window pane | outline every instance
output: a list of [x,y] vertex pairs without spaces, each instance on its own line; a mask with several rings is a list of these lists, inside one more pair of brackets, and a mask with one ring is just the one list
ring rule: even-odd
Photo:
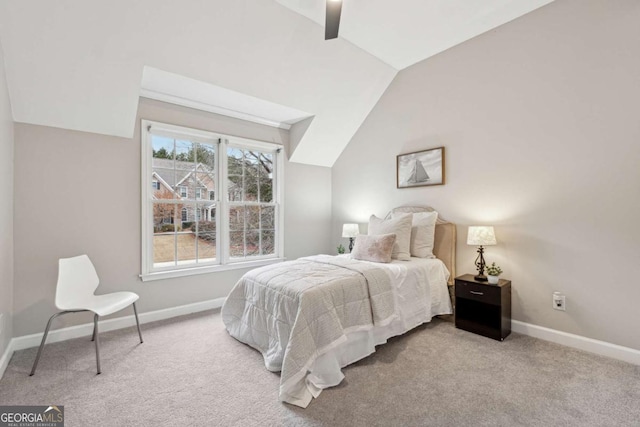
[[227,150],[228,160],[228,197],[230,201],[240,201],[244,200],[244,151],[236,148],[230,148]]
[[230,148],[227,150],[228,160],[228,182],[229,200],[234,201],[254,201],[273,202],[273,167],[274,155],[270,153],[265,153],[255,150],[244,150],[236,148]]
[[259,177],[260,197],[261,202],[273,202],[273,154],[260,153],[260,173]]
[[201,194],[197,194],[198,198],[208,200],[215,200],[215,197],[211,198],[212,193],[216,194],[215,193],[215,180],[214,169],[209,167],[204,164],[199,163],[196,167],[196,177],[198,192]]
[[244,240],[245,218],[245,206],[234,206],[229,208],[229,230],[230,240],[229,244],[230,252],[230,256],[235,257],[240,257],[244,256]]
[[175,157],[176,161],[187,162],[193,163],[194,159],[194,143],[188,140],[183,140],[179,139],[175,141],[175,153],[176,153]]
[[207,262],[214,261],[216,257],[216,239],[215,232],[205,232],[200,234],[198,238],[198,262]]
[[[152,144],[153,158],[170,160],[174,158],[174,140],[171,138],[156,135],[152,135],[151,138]],[[173,167],[172,162],[168,162],[166,168],[172,169]]]
[[176,248],[178,265],[182,265],[194,263],[196,262],[196,233],[191,230],[191,228],[182,229],[181,227],[177,227],[179,232],[176,235]]
[[212,261],[216,256],[216,210],[215,205],[204,206],[205,212],[205,219],[191,226],[191,230],[196,231],[197,229],[198,251],[198,261]]
[[[163,164],[158,162],[167,162],[165,159],[153,159],[153,179],[157,179],[158,184],[153,189],[152,195],[156,199],[173,199],[178,197],[174,189],[173,183],[175,183],[175,171],[172,169],[168,169],[157,166]],[[169,159],[170,164],[174,162]]]
[[229,219],[230,231],[230,253],[232,257],[247,257],[263,255],[271,255],[275,254],[275,228],[276,220],[275,216],[276,208],[273,206],[253,206],[234,206],[230,208],[230,215]]
[[261,209],[261,230],[275,230],[275,206],[263,206]]
[[157,199],[172,199],[176,196],[173,191],[173,186],[175,182],[175,176],[173,155],[174,151],[174,140],[170,138],[157,136],[152,136],[152,180],[154,183],[152,195]]
[[174,265],[175,261],[175,226],[176,210],[177,206],[173,204],[163,203],[153,203],[153,260],[154,266]]
[[154,233],[153,238],[153,261],[154,267],[160,267],[174,265],[175,263],[175,233],[164,233],[160,234]]
[[260,206],[245,206],[246,216],[246,229],[256,230],[260,228]]
[[258,181],[260,168],[258,159],[259,153],[251,151],[245,151],[244,170],[244,187],[245,201],[258,201],[259,197],[258,193],[259,189]]
[[275,254],[275,231],[262,231],[261,248],[261,255],[270,255]]
[[190,204],[181,205],[180,215],[181,219],[181,225],[183,229],[187,229],[191,227],[191,226],[197,219],[197,213],[194,205]]
[[209,200],[209,192],[215,190],[214,185],[213,176],[206,173],[198,172],[196,175],[196,180],[198,184],[196,188],[196,197],[201,200]]
[[246,233],[245,242],[246,256],[254,256],[260,254],[260,234],[259,230],[248,230]]
[[229,229],[232,231],[244,231],[244,223],[245,219],[244,215],[245,207],[243,206],[232,206],[229,210]]
[[175,231],[174,226],[175,221],[173,220],[176,218],[175,205],[167,203],[153,203],[153,219],[154,233],[160,233],[171,232]]
[[203,170],[208,170],[212,175],[214,171],[216,163],[215,158],[215,146],[210,144],[199,143],[196,158],[199,165],[203,166]]
[[195,193],[196,183],[194,158],[195,154],[194,150],[195,145],[193,142],[186,140],[176,140],[175,143],[176,151],[175,172],[175,183],[174,187],[179,196],[179,198],[192,200],[195,199]]
[[229,231],[230,240],[229,244],[230,254],[231,257],[244,257],[244,231]]

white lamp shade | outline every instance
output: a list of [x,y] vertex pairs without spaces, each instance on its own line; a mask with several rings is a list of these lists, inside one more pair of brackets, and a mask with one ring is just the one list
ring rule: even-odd
[[493,226],[469,226],[468,229],[467,245],[481,246],[496,245],[497,243],[495,235]]
[[358,224],[344,224],[343,227],[342,237],[346,238],[350,238],[355,237],[359,234],[359,228]]

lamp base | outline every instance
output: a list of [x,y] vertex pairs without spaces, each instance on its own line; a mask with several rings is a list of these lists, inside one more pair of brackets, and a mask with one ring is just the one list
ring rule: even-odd
[[483,256],[484,250],[483,246],[481,245],[480,245],[477,251],[478,252],[478,256],[476,259],[475,264],[477,268],[478,272],[478,274],[473,278],[477,281],[485,282],[489,280],[487,278],[484,274],[485,266],[486,264]]

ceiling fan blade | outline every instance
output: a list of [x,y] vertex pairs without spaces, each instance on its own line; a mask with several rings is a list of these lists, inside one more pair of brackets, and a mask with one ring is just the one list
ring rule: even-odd
[[325,40],[333,39],[338,37],[339,28],[341,12],[342,4],[342,0],[326,0],[326,11],[325,34]]

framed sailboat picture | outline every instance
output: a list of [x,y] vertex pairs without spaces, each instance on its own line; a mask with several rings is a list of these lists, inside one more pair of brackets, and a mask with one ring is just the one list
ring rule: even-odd
[[397,188],[407,188],[420,186],[441,185],[445,183],[445,147],[439,147],[431,149],[415,152],[403,154],[397,156]]

